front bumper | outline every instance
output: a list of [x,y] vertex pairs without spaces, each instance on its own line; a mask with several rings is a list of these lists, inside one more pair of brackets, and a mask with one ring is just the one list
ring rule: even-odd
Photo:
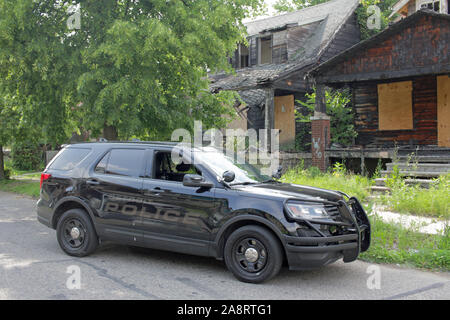
[[290,270],[301,270],[317,268],[334,262],[342,257],[344,262],[351,262],[357,259],[360,253],[366,251],[370,246],[371,229],[369,220],[362,206],[356,198],[350,198],[348,202],[340,201],[337,204],[342,217],[347,217],[348,225],[346,234],[334,236],[327,236],[323,235],[311,237],[290,236],[286,235],[283,238]]

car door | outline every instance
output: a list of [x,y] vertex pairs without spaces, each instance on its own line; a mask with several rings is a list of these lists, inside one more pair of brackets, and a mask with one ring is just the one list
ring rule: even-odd
[[[164,174],[165,178],[157,174],[160,163],[158,159],[162,153],[170,154],[168,150],[160,150],[154,149],[150,166],[150,172],[143,182],[143,209],[141,214],[144,242],[147,246],[181,252],[187,252],[207,256],[212,228],[214,224],[214,216],[218,204],[214,196],[214,188],[207,189],[184,186],[182,182],[183,172],[176,172],[175,166],[168,168]],[[177,181],[169,180],[166,176],[170,176]]]
[[107,151],[102,157],[95,167],[89,179],[86,180],[86,194],[92,207],[97,210],[98,218],[98,224],[97,229],[102,238],[130,244],[138,244],[142,243],[142,233],[137,227],[140,221],[139,214],[142,208],[142,186],[143,180],[141,176],[143,174],[145,166],[145,149],[127,148],[114,148]]

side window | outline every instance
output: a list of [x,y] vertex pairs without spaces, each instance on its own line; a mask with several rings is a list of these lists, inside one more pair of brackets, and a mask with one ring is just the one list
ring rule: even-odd
[[83,148],[75,148],[67,148],[62,151],[49,166],[50,169],[65,171],[72,170],[74,168],[90,153],[91,149]]
[[145,150],[137,149],[113,149],[106,155],[103,158],[98,164],[95,169],[95,172],[108,174],[125,176],[138,177],[142,168],[144,158]]
[[182,182],[185,174],[195,174],[202,175],[201,171],[197,169],[194,165],[187,163],[183,162],[179,164],[173,163],[170,152],[156,152],[154,159],[154,178],[157,179],[171,181]]

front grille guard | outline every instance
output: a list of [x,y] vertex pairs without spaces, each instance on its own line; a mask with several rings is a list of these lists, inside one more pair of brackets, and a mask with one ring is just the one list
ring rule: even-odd
[[[306,225],[315,231],[320,235],[319,239],[324,238],[330,239],[334,238],[337,240],[336,236],[328,237],[319,230],[314,224],[321,224],[341,226],[347,227],[347,230],[353,232],[357,235],[357,239],[355,239],[357,243],[356,249],[346,250],[344,252],[344,262],[354,261],[360,253],[368,250],[370,246],[371,236],[371,227],[370,222],[362,206],[357,198],[347,196],[348,202],[341,200],[337,202],[325,201],[322,203],[325,205],[329,205],[333,204],[337,206],[341,217],[345,222],[315,221],[300,219],[293,219],[296,221]],[[300,200],[298,199],[289,199],[292,200]],[[317,201],[309,201],[313,203]],[[325,241],[330,243],[330,240]]]

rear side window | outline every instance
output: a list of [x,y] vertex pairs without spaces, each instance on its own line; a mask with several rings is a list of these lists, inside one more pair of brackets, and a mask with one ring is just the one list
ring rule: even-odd
[[140,174],[144,160],[145,150],[139,149],[113,149],[105,155],[95,168],[95,172],[109,174],[125,176],[138,177]]
[[91,151],[91,149],[85,148],[67,148],[63,150],[51,164],[49,168],[55,170],[67,171],[71,170],[77,166],[84,158],[86,158]]

